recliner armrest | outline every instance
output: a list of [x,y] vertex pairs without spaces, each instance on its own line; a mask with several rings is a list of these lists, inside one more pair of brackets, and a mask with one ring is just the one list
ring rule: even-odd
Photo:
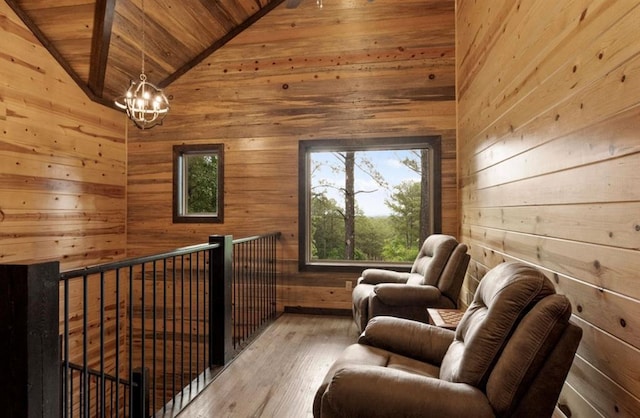
[[381,316],[372,318],[359,338],[358,343],[379,348],[435,365],[440,366],[442,360],[454,338],[455,332],[450,330],[406,319],[386,316]]
[[406,272],[400,272],[389,270],[370,268],[372,269],[365,269],[362,273],[361,277],[358,283],[373,284],[373,285],[381,283],[406,283],[409,277],[410,277],[410,273]]
[[428,285],[415,285],[388,283],[383,283],[375,286],[373,290],[376,295],[385,305],[392,306],[423,305],[426,307],[438,302],[443,295],[437,287]]
[[466,416],[471,416],[479,418],[494,417],[493,411],[486,397],[478,388],[462,383],[454,383],[399,370],[376,366],[351,366],[337,371],[322,397],[321,404],[321,417],[360,417],[427,416],[447,418],[456,418]]

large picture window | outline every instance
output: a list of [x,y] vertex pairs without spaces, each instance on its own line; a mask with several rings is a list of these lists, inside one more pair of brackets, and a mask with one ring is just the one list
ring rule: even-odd
[[223,222],[223,147],[221,143],[211,145],[177,145],[173,147],[174,161],[174,182],[173,221],[177,223],[184,222]]
[[300,169],[299,185],[300,193],[300,269],[322,269],[328,268],[349,269],[375,265],[394,266],[411,265],[423,241],[428,235],[441,231],[440,176],[440,137],[413,137],[408,138],[380,138],[368,140],[323,140],[301,141],[299,149]]

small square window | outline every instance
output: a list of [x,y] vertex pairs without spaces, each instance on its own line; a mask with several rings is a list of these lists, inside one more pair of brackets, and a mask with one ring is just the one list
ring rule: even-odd
[[177,145],[173,147],[174,172],[173,187],[174,185],[173,218],[174,223],[223,223],[223,144],[208,144],[206,145]]

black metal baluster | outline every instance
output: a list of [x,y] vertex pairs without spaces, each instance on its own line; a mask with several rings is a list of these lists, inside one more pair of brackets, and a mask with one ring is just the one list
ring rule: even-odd
[[115,348],[116,346],[115,359],[116,392],[115,399],[116,404],[115,408],[116,412],[116,417],[120,415],[120,344],[120,275],[120,269],[115,269],[116,291],[116,328],[115,341],[116,339]]
[[95,388],[95,412],[97,417],[104,417],[104,414],[100,414],[101,408],[101,404],[105,403],[104,402],[104,399],[100,399],[100,383],[97,376],[93,376],[93,380]]
[[274,317],[276,313],[277,307],[277,284],[276,282],[277,278],[276,273],[277,275],[277,267],[276,260],[277,252],[276,254],[277,248],[276,249],[277,241],[277,236],[273,236],[271,240],[272,241],[270,263],[271,263],[272,291],[272,301],[271,316]]
[[167,263],[166,258],[163,261],[163,360],[163,369],[162,367],[163,375],[163,383],[162,387],[163,399],[163,403],[166,403],[167,378],[167,369],[166,365],[167,355],[167,277]]
[[248,288],[247,313],[248,313],[247,330],[247,334],[245,339],[245,343],[248,341],[253,332],[253,328],[255,321],[254,315],[255,315],[253,307],[254,307],[255,291],[251,268],[252,248],[254,242],[247,242],[243,245],[245,254],[244,273]]
[[[201,371],[200,368],[200,335],[201,317],[199,299],[200,281],[201,277],[200,272],[200,257],[203,252],[198,252],[196,256],[196,316],[197,314],[196,321],[196,376],[199,376]],[[200,381],[198,380],[198,386]]]
[[263,294],[263,288],[261,278],[261,239],[257,239],[254,243],[254,255],[255,257],[252,261],[252,268],[254,272],[254,278],[256,285],[256,319],[257,317],[256,328],[259,329],[261,327],[263,319],[262,316]]
[[258,251],[258,240],[251,241],[251,253],[250,268],[254,290],[254,296],[253,311],[254,323],[252,331],[252,335],[259,328],[260,324],[259,310],[260,302],[260,290],[259,285],[257,263]]
[[258,316],[259,320],[258,325],[260,327],[264,320],[263,312],[264,310],[264,286],[262,274],[263,274],[263,268],[262,239],[256,240],[256,260],[254,260],[254,264],[256,271],[256,278],[258,289]]
[[245,287],[241,277],[242,269],[243,254],[241,245],[234,245],[234,253],[235,263],[234,276],[236,279],[239,291],[239,315],[237,327],[238,333],[234,346],[237,348],[238,345],[244,338],[245,312]]
[[[235,268],[232,277],[232,298],[233,302],[232,329],[232,338],[234,350],[236,348],[239,335],[238,325],[240,322],[241,314],[240,310],[241,300],[241,291],[237,276],[237,272],[238,268]],[[239,254],[234,250],[234,262],[235,266],[238,266],[237,258]]]
[[74,389],[73,380],[73,371],[74,370],[70,369],[69,374],[70,375],[69,382],[69,388],[70,398],[69,409],[70,413],[68,417],[73,418],[74,413],[73,415],[74,410],[73,405],[73,393]]
[[128,268],[129,274],[129,293],[128,308],[129,312],[128,325],[128,372],[130,385],[129,388],[129,417],[133,417],[134,412],[133,407],[134,390],[133,383],[134,379],[133,370],[133,318],[134,314],[133,303],[134,286],[133,281],[133,265]]
[[260,265],[259,272],[261,284],[262,292],[261,301],[262,299],[261,317],[261,321],[265,322],[267,318],[268,302],[268,288],[266,272],[267,272],[266,258],[266,251],[267,247],[266,238],[262,238],[260,244],[260,259],[259,261]]
[[184,388],[184,363],[185,359],[184,350],[184,323],[185,319],[184,308],[184,298],[185,294],[184,287],[184,278],[185,274],[184,267],[184,255],[181,255],[181,273],[180,294],[181,298],[180,315],[180,332],[181,336],[180,345],[181,352],[180,361],[180,389]]
[[248,285],[249,293],[249,297],[247,305],[248,313],[249,317],[247,331],[247,337],[245,343],[249,340],[251,335],[253,334],[255,322],[255,311],[254,307],[255,293],[255,284],[253,279],[252,266],[251,266],[253,254],[253,241],[250,241],[244,244],[245,252],[245,274]]
[[156,317],[157,295],[157,288],[156,290],[157,282],[157,268],[156,261],[153,261],[152,268],[153,268],[152,275],[152,284],[153,288],[152,290],[153,294],[152,313],[152,321],[153,319],[152,332],[152,378],[151,389],[153,394],[152,397],[152,412],[154,413],[157,411],[156,406]]
[[80,399],[81,409],[80,409],[82,416],[88,418],[89,416],[89,403],[88,399],[89,395],[88,368],[88,352],[87,354],[88,339],[87,335],[88,331],[88,320],[87,316],[88,308],[88,279],[87,275],[83,275],[83,346],[82,350],[83,362],[83,372],[81,376],[81,380],[82,386]]
[[268,237],[265,248],[265,278],[267,286],[268,291],[267,292],[267,299],[268,303],[267,308],[267,319],[271,319],[271,313],[273,300],[272,300],[271,272],[270,252],[271,248],[271,237]]
[[175,395],[176,391],[175,387],[176,385],[175,378],[176,380],[176,372],[175,368],[176,364],[176,270],[176,262],[177,258],[173,256],[173,270],[172,274],[173,288],[173,303],[172,307],[173,313],[173,330],[172,334],[173,336],[172,340],[173,344],[172,357],[172,389],[171,393]]
[[205,252],[205,264],[207,267],[207,271],[203,278],[204,282],[205,295],[208,296],[203,298],[204,310],[204,331],[206,334],[204,351],[205,361],[204,367],[208,367],[212,364],[211,349],[211,326],[210,321],[211,303],[210,303],[212,295],[211,294],[210,277],[213,259],[212,257],[211,250]]
[[[126,416],[125,412],[129,410],[129,407],[126,405],[130,404],[130,398],[128,398],[129,393],[130,395],[130,390],[126,390],[126,384],[125,386],[125,390],[123,394],[123,416],[127,417]],[[129,381],[129,386],[130,388],[131,384]]]
[[63,380],[64,384],[62,389],[63,391],[63,416],[73,416],[72,405],[73,407],[72,398],[72,393],[69,388],[69,380],[71,372],[69,366],[69,304],[69,278],[64,279],[64,308],[63,306],[64,314],[64,329],[63,333],[64,335],[63,339],[64,343],[64,375]]
[[[100,330],[100,379],[99,383],[100,393],[101,402],[99,402],[100,406],[100,415],[98,416],[105,417],[105,395],[106,391],[105,384],[104,358],[105,354],[104,349],[104,316],[105,304],[104,299],[105,295],[104,286],[104,272],[100,272],[100,325],[99,323]],[[96,400],[98,404],[98,399],[96,399]]]
[[[114,386],[114,382],[112,381],[110,382],[109,393],[109,399],[110,397],[109,403],[110,409],[109,416],[112,417],[113,417],[113,411],[114,405],[113,400]],[[116,383],[117,385],[117,381],[116,379]]]
[[242,244],[240,248],[242,252],[242,270],[241,270],[244,293],[243,309],[244,313],[243,328],[243,335],[242,342],[244,343],[248,337],[249,331],[250,313],[249,309],[250,301],[250,284],[246,273],[247,253],[246,249],[246,245]]
[[242,340],[243,336],[244,310],[244,287],[241,280],[242,262],[242,253],[239,245],[234,244],[233,247],[234,266],[233,277],[238,290],[238,304],[237,302],[238,310],[237,321],[234,327],[236,335],[234,339],[234,348],[237,348],[239,342]]
[[276,265],[274,257],[273,259],[274,253],[275,237],[270,238],[269,259],[269,275],[271,296],[270,313],[270,319],[274,316],[275,309],[277,301],[276,300],[276,287],[275,278],[276,280],[275,271]]
[[265,291],[265,304],[266,302],[265,311],[265,320],[268,320],[270,318],[271,302],[271,296],[270,273],[269,255],[270,247],[270,237],[266,237],[264,243],[264,248],[263,252],[264,262],[263,260]]
[[251,334],[252,318],[253,313],[251,308],[252,304],[253,293],[252,282],[250,275],[249,263],[250,263],[250,242],[246,242],[242,244],[243,254],[244,252],[243,273],[244,277],[243,278],[246,283],[247,290],[246,309],[247,316],[245,337],[243,343],[243,347],[249,338]]
[[241,308],[239,326],[239,337],[237,340],[238,347],[245,338],[245,334],[247,321],[246,317],[247,315],[246,309],[247,291],[244,275],[244,264],[245,256],[242,244],[239,244],[234,246],[234,254],[237,250],[237,263],[234,272],[237,276],[237,278],[241,291],[241,299],[240,306]]
[[256,313],[257,311],[257,290],[255,278],[255,270],[254,266],[255,252],[255,240],[248,242],[248,253],[249,257],[247,263],[248,273],[252,291],[251,292],[251,314],[252,318],[251,323],[251,336],[255,332],[257,321]]
[[[147,400],[146,394],[147,392],[147,379],[145,378],[146,374],[146,344],[145,313],[146,305],[145,301],[146,277],[146,263],[141,263],[141,274],[140,278],[141,284],[140,286],[141,290],[141,334],[140,339],[141,343],[141,362],[140,371],[143,377],[141,380],[142,386],[139,390],[141,405],[141,411],[145,411],[148,409],[146,404]],[[142,415],[146,418],[148,417]]]
[[275,294],[275,283],[274,279],[273,270],[275,265],[272,256],[273,251],[273,247],[275,240],[272,236],[269,239],[269,247],[267,252],[268,254],[268,274],[270,294],[269,314],[269,318],[273,318],[273,313],[275,306],[276,301]]
[[258,256],[258,240],[251,241],[251,254],[250,267],[254,291],[253,315],[254,319],[254,323],[252,331],[252,334],[259,328],[260,324],[259,310],[260,302],[260,291],[259,286],[257,265],[256,261]]
[[189,309],[189,355],[189,385],[191,385],[192,379],[192,375],[193,361],[192,356],[193,352],[192,347],[192,325],[193,327],[192,318],[192,310],[193,296],[192,292],[193,276],[193,265],[192,252],[189,255],[189,301],[188,305]]
[[242,303],[242,290],[241,285],[238,279],[238,271],[240,266],[239,257],[239,253],[237,250],[237,246],[234,244],[233,258],[235,267],[232,276],[232,286],[235,290],[235,309],[234,322],[232,325],[232,338],[234,350],[237,346],[237,343],[241,337],[241,332],[240,325],[242,321],[242,313],[241,309]]

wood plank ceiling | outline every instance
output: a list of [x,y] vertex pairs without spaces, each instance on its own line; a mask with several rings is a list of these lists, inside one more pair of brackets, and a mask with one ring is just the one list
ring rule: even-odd
[[[142,66],[142,33],[143,17],[142,0],[5,0],[10,6],[92,100],[113,107],[113,101],[124,93],[131,80],[138,81]],[[148,0],[144,4],[144,33],[145,73],[149,82],[164,88],[282,2],[282,0]],[[287,7],[295,8],[301,0],[288,0]]]

